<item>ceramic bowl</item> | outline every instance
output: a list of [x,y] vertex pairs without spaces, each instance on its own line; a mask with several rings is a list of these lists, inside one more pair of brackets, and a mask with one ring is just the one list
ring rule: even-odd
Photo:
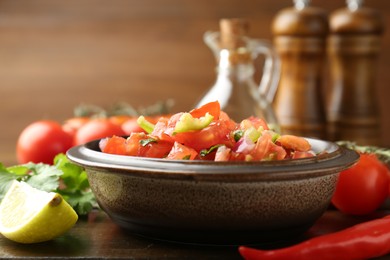
[[68,158],[86,169],[91,187],[101,208],[119,225],[137,234],[158,239],[187,243],[242,244],[268,242],[288,239],[304,233],[328,208],[338,177],[339,172],[351,166],[358,160],[359,156],[356,152],[340,147],[334,143],[308,138],[315,152],[326,151],[327,153],[311,158],[278,161],[258,162],[229,162],[181,161],[143,158],[100,153],[97,140],[70,149],[67,153]]

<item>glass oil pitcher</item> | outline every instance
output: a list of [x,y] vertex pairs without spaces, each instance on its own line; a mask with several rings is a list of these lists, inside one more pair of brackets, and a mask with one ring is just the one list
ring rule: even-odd
[[[217,61],[217,78],[214,84],[196,106],[200,106],[210,102],[218,100],[222,110],[226,112],[231,118],[238,122],[250,116],[254,116],[265,119],[274,130],[278,130],[278,123],[272,106],[272,102],[278,85],[280,70],[280,61],[268,42],[257,39],[252,39],[246,36],[248,29],[248,22],[242,19],[222,19],[220,22],[220,32],[206,32],[204,36],[204,41],[214,54]],[[260,83],[255,83],[255,61],[260,55],[264,55],[264,61],[263,70]]]

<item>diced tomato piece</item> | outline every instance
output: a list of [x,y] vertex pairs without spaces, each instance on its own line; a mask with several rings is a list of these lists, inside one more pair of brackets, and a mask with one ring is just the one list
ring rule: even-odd
[[245,130],[250,129],[248,128],[255,127],[253,128],[258,129],[261,127],[265,130],[269,130],[269,128],[265,120],[261,119],[262,118],[258,118],[251,116],[253,117],[250,117],[241,121],[240,125],[240,129]]
[[246,155],[242,153],[237,153],[233,151],[231,151],[230,157],[230,161],[245,161],[246,159]]
[[171,136],[174,141],[184,144],[186,146],[190,147],[199,152],[203,149],[207,149],[215,145],[220,144],[227,145],[225,146],[231,147],[234,145],[234,141],[231,137],[230,133],[234,130],[228,121],[213,121],[210,125],[205,128],[201,130],[181,133],[177,133],[176,135]]
[[276,143],[271,143],[270,146],[269,151],[267,155],[267,158],[271,160],[282,160],[286,158],[287,154],[286,150],[282,147],[278,145],[274,144]]
[[114,136],[109,138],[102,139],[99,145],[102,151],[106,153],[123,155],[138,156],[153,158],[163,158],[167,156],[171,149],[173,145],[173,143],[169,141],[161,140],[155,138],[144,133],[132,133],[127,139],[118,136]]
[[219,121],[224,122],[224,123],[228,129],[232,129],[233,130],[237,127],[237,123],[228,116],[225,112],[221,111],[220,110],[220,114]]
[[263,160],[269,152],[272,144],[272,136],[270,133],[266,132],[264,132],[259,138],[256,143],[255,147],[251,153],[250,154],[254,160]]
[[138,156],[140,155],[140,151],[142,147],[140,141],[146,139],[147,137],[145,133],[141,132],[134,132],[127,138],[126,143],[126,151],[127,155],[134,156]]
[[198,153],[193,149],[177,142],[175,142],[171,150],[166,158],[168,159],[185,160],[193,160],[197,157]]
[[[174,134],[174,129],[175,131],[176,123],[179,121],[180,117],[185,113],[180,112],[180,113],[175,114],[170,117],[167,122],[164,122],[165,126],[165,128],[164,130],[164,126],[160,126],[163,130],[163,131],[166,135],[171,136]],[[156,133],[162,132],[161,131],[160,129],[160,132],[157,128]],[[155,130],[151,133],[154,135]]]
[[211,102],[204,105],[198,108],[191,110],[190,113],[194,118],[198,118],[202,117],[207,113],[211,114],[214,118],[214,120],[218,120],[220,115],[221,110],[220,105],[218,101],[214,101],[216,102]]
[[169,141],[164,140],[160,140],[152,141],[148,142],[146,138],[145,140],[147,144],[145,145],[141,144],[140,154],[139,156],[147,157],[152,158],[164,158],[168,155],[172,148],[174,143]]
[[127,154],[126,143],[126,139],[122,137],[117,136],[113,136],[105,139],[102,139],[100,142],[105,144],[100,145],[100,147],[102,150],[102,152],[112,154],[125,155]]
[[166,133],[167,131],[168,126],[169,118],[161,117],[156,123],[153,131],[150,136],[154,136],[162,140],[170,141],[172,144],[172,146],[174,142],[172,138]]
[[277,140],[281,145],[287,149],[291,149],[292,150],[305,152],[310,150],[311,149],[311,145],[310,144],[305,138],[293,135],[281,135]]

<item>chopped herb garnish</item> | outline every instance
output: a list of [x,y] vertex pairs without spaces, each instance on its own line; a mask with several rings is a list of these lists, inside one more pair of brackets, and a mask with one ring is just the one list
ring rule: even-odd
[[241,139],[244,134],[244,131],[242,130],[236,130],[235,132],[234,130],[233,136],[235,141],[237,142]]
[[338,141],[337,144],[344,147],[354,150],[358,152],[375,154],[378,158],[378,159],[387,164],[389,164],[390,162],[390,149],[374,146],[366,146],[358,145],[354,142],[346,141]]
[[200,156],[202,157],[206,156],[214,151],[218,149],[218,147],[222,146],[222,144],[217,144],[219,145],[215,145],[211,147],[208,149],[202,149],[199,153]]
[[139,141],[141,145],[142,146],[144,147],[151,143],[157,143],[157,139],[151,138],[147,138],[149,139],[143,139]]

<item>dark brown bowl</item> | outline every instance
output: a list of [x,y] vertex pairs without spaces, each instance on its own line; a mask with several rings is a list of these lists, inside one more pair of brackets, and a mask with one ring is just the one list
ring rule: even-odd
[[159,159],[153,159],[107,154],[100,152],[97,140],[83,145],[72,148],[67,153],[68,159],[86,168],[91,187],[101,207],[118,225],[138,234],[159,239],[189,243],[235,244],[264,243],[293,238],[305,232],[325,211],[329,205],[335,187],[339,172],[351,166],[358,160],[359,156],[356,152],[340,147],[334,143],[308,138],[315,152],[326,151],[328,153],[311,158],[263,162],[218,162],[196,161],[178,161]]

